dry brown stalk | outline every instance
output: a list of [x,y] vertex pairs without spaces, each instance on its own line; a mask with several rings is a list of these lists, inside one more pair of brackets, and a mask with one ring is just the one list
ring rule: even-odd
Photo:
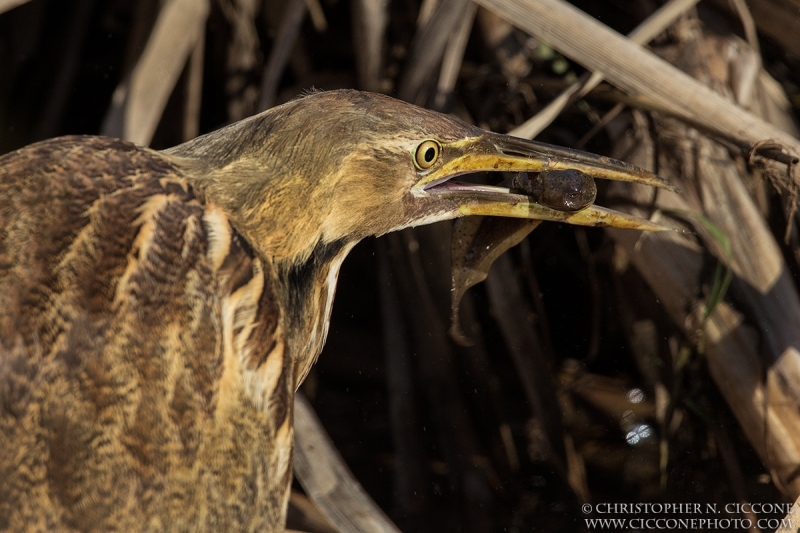
[[132,73],[129,81],[124,82],[116,90],[103,129],[105,134],[120,137],[142,145],[149,144],[163,113],[164,109],[190,54],[203,34],[210,6],[208,0],[169,0],[162,8],[143,53]]
[[325,516],[340,533],[400,533],[397,529],[357,482],[334,446],[307,400],[302,394],[298,394],[295,399],[294,421],[295,427],[295,441],[294,470],[304,489],[314,503],[318,506]]

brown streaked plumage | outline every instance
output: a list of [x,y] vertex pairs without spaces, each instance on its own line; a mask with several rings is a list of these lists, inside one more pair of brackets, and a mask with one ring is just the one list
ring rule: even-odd
[[[604,158],[487,133],[458,120],[377,95],[348,91],[313,94],[161,153],[110,138],[68,137],[37,143],[0,158],[0,462],[0,529],[19,531],[66,530],[274,531],[282,529],[291,480],[292,396],[323,347],[340,263],[357,240],[406,227],[469,214],[488,214],[660,230],[656,225],[595,207],[572,213],[554,212],[506,189],[458,184],[446,178],[479,170],[541,171],[575,169],[594,177],[664,184],[644,171]],[[426,151],[414,152],[427,139]]]

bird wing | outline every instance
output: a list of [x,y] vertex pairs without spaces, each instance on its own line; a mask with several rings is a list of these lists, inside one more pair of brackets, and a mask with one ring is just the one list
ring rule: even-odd
[[94,137],[70,137],[41,142],[0,158],[0,436],[0,521],[14,530],[63,528],[108,530],[173,529],[201,525],[217,530],[259,527],[268,531],[283,523],[291,475],[291,393],[280,331],[280,313],[272,295],[268,265],[256,258],[221,211],[197,198],[184,176],[161,154],[123,141]]

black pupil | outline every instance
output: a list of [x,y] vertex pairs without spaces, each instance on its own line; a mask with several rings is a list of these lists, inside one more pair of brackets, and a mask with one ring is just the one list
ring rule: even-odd
[[425,162],[429,163],[432,162],[435,156],[436,151],[433,147],[429,147],[426,151],[425,149],[424,156]]

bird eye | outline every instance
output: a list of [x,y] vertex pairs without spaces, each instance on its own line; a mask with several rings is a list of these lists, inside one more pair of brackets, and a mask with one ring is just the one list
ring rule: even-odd
[[417,167],[422,170],[430,168],[439,158],[441,148],[438,142],[431,140],[426,140],[418,145],[415,154],[414,161]]

